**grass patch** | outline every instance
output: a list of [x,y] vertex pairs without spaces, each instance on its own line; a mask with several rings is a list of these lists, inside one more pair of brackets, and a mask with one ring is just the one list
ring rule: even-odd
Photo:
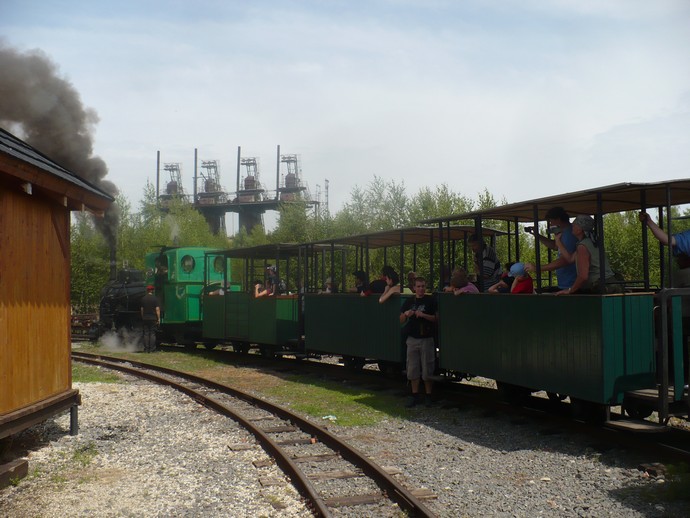
[[228,364],[218,360],[218,355],[215,355],[211,352],[196,351],[195,354],[190,354],[181,349],[179,350],[162,351],[154,354],[146,354],[112,350],[105,348],[95,347],[92,349],[85,349],[86,352],[97,354],[101,354],[138,362],[189,372],[195,372],[199,370],[228,367]]
[[337,425],[349,426],[374,425],[390,415],[399,416],[405,415],[399,398],[357,388],[349,387],[334,382],[320,381],[315,383],[313,379],[300,376],[295,376],[276,386],[266,388],[262,391],[268,395],[278,398],[290,404],[292,408],[300,412],[316,417],[335,416]]
[[123,378],[118,374],[113,371],[102,369],[98,367],[77,362],[73,362],[72,367],[72,376],[73,382],[90,382],[113,383],[118,383],[123,381]]
[[77,447],[72,455],[72,459],[79,464],[84,467],[89,465],[93,459],[98,453],[97,449],[94,443],[90,442],[90,443]]

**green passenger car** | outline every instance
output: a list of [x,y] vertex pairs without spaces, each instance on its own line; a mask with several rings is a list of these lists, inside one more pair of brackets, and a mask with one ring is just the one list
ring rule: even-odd
[[256,299],[251,294],[244,292],[228,291],[221,295],[204,295],[203,334],[205,338],[221,342],[234,342],[239,346],[253,344],[279,348],[299,338],[298,295],[281,295]]
[[653,388],[656,382],[654,293],[620,295],[587,295],[558,297],[550,295],[497,295],[483,294],[459,296],[441,295],[439,303],[440,366],[445,369],[494,379],[534,390],[544,390],[603,405],[621,404],[625,391],[643,388]]
[[[228,271],[219,283],[210,283],[203,293],[203,313],[202,332],[208,347],[216,343],[232,343],[234,349],[245,352],[253,345],[259,346],[267,354],[293,349],[300,341],[300,303],[291,274],[296,270],[299,246],[292,244],[273,244],[247,248],[225,250],[217,253],[218,259],[206,259],[207,271],[214,264],[219,269]],[[270,272],[278,276],[270,296],[255,297],[255,282],[266,283]]]
[[309,351],[328,354],[348,356],[363,360],[368,359],[404,366],[405,360],[405,350],[401,326],[399,321],[400,309],[405,295],[393,297],[381,305],[378,301],[378,295],[363,297],[356,294],[306,294],[305,299],[305,324],[306,346]]

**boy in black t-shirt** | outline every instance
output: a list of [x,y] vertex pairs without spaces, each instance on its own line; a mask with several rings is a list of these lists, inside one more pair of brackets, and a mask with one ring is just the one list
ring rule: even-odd
[[414,285],[415,297],[406,300],[401,307],[400,320],[402,324],[407,323],[407,377],[411,384],[412,395],[405,406],[410,407],[414,406],[420,402],[420,379],[424,381],[425,391],[425,406],[431,406],[431,396],[433,383],[431,379],[435,366],[435,351],[434,334],[437,318],[437,303],[434,297],[426,294],[426,282],[424,278],[416,277]]

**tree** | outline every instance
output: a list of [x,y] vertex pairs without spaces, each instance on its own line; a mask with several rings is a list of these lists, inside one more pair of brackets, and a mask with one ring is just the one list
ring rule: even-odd
[[97,311],[101,289],[108,278],[109,272],[109,259],[108,248],[104,238],[95,228],[92,218],[84,213],[76,213],[72,224],[71,237],[71,284],[70,288],[72,305],[76,313],[92,313]]
[[334,217],[334,228],[338,234],[343,236],[402,227],[407,226],[410,221],[409,214],[407,209],[408,199],[405,193],[404,183],[389,182],[375,175],[373,180],[364,190],[356,186],[351,193],[352,201],[346,204],[340,212]]

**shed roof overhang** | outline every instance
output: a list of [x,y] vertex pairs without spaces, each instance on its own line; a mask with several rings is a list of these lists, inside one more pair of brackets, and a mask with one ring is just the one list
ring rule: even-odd
[[115,199],[110,195],[57,164],[24,142],[0,128],[0,176],[3,185],[27,191],[26,184],[31,184],[31,194],[40,194],[52,199],[70,210],[88,211],[101,216]]

